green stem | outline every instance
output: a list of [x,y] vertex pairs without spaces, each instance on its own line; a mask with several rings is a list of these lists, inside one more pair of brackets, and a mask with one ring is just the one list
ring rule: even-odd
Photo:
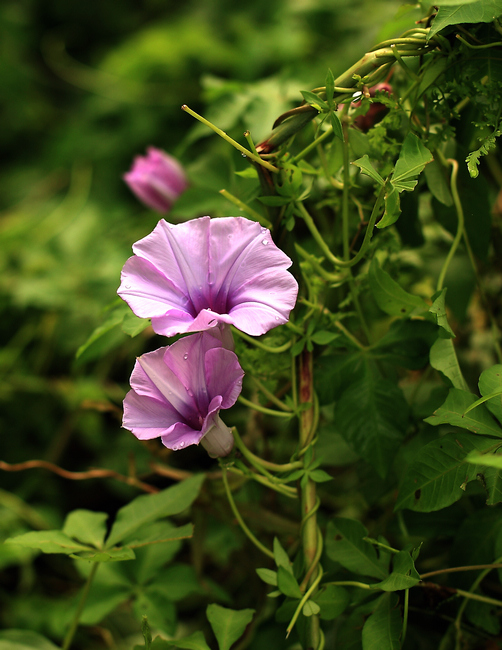
[[409,604],[409,589],[406,589],[404,595],[403,619],[403,622],[401,638],[401,646],[403,645],[406,637],[407,631],[408,622]]
[[278,464],[263,460],[251,452],[246,446],[242,440],[235,426],[232,431],[237,446],[245,458],[256,468],[260,470],[262,468],[273,471],[286,473],[303,467],[303,463],[299,461],[286,464]]
[[[247,526],[241,516],[237,508],[229,486],[226,467],[222,466],[222,478],[228,500],[233,513],[240,525],[243,531],[248,538],[259,550],[272,559],[274,559],[274,554],[259,541],[253,534]],[[67,650],[65,647],[63,650]]]
[[253,153],[241,145],[223,131],[214,125],[206,119],[191,109],[187,105],[183,105],[182,110],[186,112],[199,121],[210,128],[212,130],[251,160],[260,165],[273,172],[278,173],[279,169],[261,158],[258,154]]
[[306,156],[321,143],[329,137],[333,135],[333,130],[334,129],[330,128],[325,131],[319,136],[315,139],[306,147],[302,151],[292,158],[291,163],[295,164],[301,160]]
[[[275,347],[269,346],[263,343],[259,340],[254,337],[249,336],[243,332],[235,328],[234,327],[233,331],[244,340],[267,352],[274,354],[278,354],[282,353],[286,351],[292,347],[292,342],[288,341],[284,344],[280,346]],[[304,331],[300,330],[302,333]]]
[[342,229],[343,257],[345,262],[349,262],[350,252],[349,229],[349,196],[350,176],[349,167],[350,163],[349,154],[349,139],[347,119],[345,115],[348,109],[348,105],[345,105],[342,117],[343,143],[342,142],[343,163],[343,179],[342,202]]
[[[322,578],[323,571],[320,565],[318,565],[319,570],[316,579],[312,583],[312,584],[301,599],[289,624],[287,630],[286,639],[289,636],[294,626],[303,607],[310,597],[313,594]],[[317,631],[318,641],[317,645],[311,647],[315,650],[319,650],[321,646],[321,632],[319,625],[318,616],[311,616],[310,618],[311,628],[315,618],[317,622]]]
[[448,159],[447,161],[452,167],[450,187],[458,219],[458,228],[452,245],[445,260],[439,276],[436,290],[439,292],[443,287],[445,276],[450,264],[463,236],[464,228],[464,217],[462,205],[458,194],[457,185],[458,163],[455,159]]
[[269,229],[272,229],[272,225],[270,221],[253,209],[236,197],[224,189],[223,189],[218,192],[221,194],[228,200],[239,208],[241,211],[246,213],[255,220],[257,221],[263,226]]
[[90,588],[100,562],[94,562],[82,592],[78,606],[71,625],[63,641],[62,650],[69,650],[74,636],[79,624],[80,618],[89,594]]
[[290,418],[295,414],[292,412],[287,413],[266,408],[239,395],[238,401],[248,407],[255,410],[265,414],[277,417],[286,418]]
[[241,467],[244,467],[244,470],[239,467],[230,467],[227,471],[252,479],[268,488],[280,493],[289,498],[297,499],[298,495],[295,489],[272,480],[260,474],[252,472],[241,463]]
[[293,409],[283,402],[275,395],[264,386],[255,376],[249,375],[249,378],[262,393],[272,402],[279,408],[285,412],[292,413]]

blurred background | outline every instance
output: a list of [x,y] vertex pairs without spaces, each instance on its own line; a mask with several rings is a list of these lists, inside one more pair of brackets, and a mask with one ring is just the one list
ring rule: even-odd
[[[400,12],[400,0],[254,0],[237,6],[233,0],[142,0],[3,0],[0,7],[0,398],[1,460],[12,465],[39,458],[76,472],[99,466],[127,474],[132,462],[140,472],[147,468],[148,451],[120,427],[121,407],[135,355],[160,346],[149,329],[133,340],[116,327],[117,291],[121,267],[131,252],[132,243],[149,233],[160,217],[140,204],[121,179],[135,157],[152,144],[180,158],[192,183],[168,217],[174,221],[208,214],[214,217],[238,213],[218,192],[223,187],[245,198],[248,180],[233,173],[246,165],[239,154],[179,108],[185,103],[243,142],[242,132],[248,128],[256,143],[265,137],[279,114],[301,101],[300,91],[322,85],[329,67],[335,76],[350,66],[374,44],[413,25],[414,11]],[[114,480],[69,481],[44,469],[12,471],[4,464],[0,476],[0,538],[39,527],[58,528],[69,510],[81,507],[112,512],[139,491]],[[58,635],[51,600],[66,594],[68,576],[51,555],[38,560],[36,576],[27,550],[0,546],[0,627],[27,628]],[[76,352],[102,324],[101,337],[76,360]]]

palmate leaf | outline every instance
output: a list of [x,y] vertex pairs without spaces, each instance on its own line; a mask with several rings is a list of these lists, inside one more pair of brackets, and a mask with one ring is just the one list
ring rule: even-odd
[[96,551],[91,546],[81,544],[59,530],[51,530],[47,531],[33,531],[7,539],[4,543],[18,544],[25,547],[41,550],[43,553],[52,554],[59,553],[69,555],[83,551]]
[[448,506],[460,499],[468,482],[476,479],[477,475],[484,468],[468,463],[466,457],[470,452],[490,449],[497,440],[476,435],[466,432],[448,434],[425,445],[418,453],[415,459],[407,469],[400,487],[395,509],[397,510],[405,508],[422,512],[429,512],[439,510]]
[[106,524],[108,517],[107,513],[94,512],[87,510],[78,509],[69,513],[65,521],[62,531],[65,534],[85,544],[89,544],[97,548],[101,548],[107,531]]

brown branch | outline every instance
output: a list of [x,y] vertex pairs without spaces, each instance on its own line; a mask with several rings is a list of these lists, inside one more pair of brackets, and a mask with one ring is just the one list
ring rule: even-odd
[[14,464],[10,464],[0,460],[0,470],[12,472],[21,471],[36,468],[43,468],[69,480],[86,480],[96,478],[114,478],[114,479],[132,486],[137,487],[148,493],[157,493],[160,489],[145,483],[134,477],[122,475],[112,470],[96,468],[83,472],[74,472],[66,470],[50,462],[41,460],[32,460],[21,463]]

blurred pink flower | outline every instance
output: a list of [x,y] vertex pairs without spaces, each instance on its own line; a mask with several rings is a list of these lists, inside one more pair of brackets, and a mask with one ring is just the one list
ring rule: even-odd
[[156,333],[167,336],[204,330],[226,323],[254,336],[260,335],[277,326],[286,323],[297,298],[298,284],[288,269],[292,261],[273,243],[269,230],[257,223],[241,217],[213,218],[204,217],[174,226],[161,219],[152,233],[133,245],[134,255],[124,265],[118,294],[126,301],[137,316],[152,319],[152,327]]
[[149,207],[161,213],[168,212],[178,197],[189,185],[183,168],[176,159],[163,151],[153,147],[148,147],[146,156],[137,156],[130,171],[122,177],[139,200]]
[[130,379],[131,389],[124,399],[123,427],[129,430],[140,440],[147,440],[159,437],[167,448],[174,450],[201,443],[212,457],[226,456],[233,448],[233,437],[230,430],[220,419],[219,412],[232,406],[241,392],[243,372],[235,353],[222,347],[221,341],[214,337],[207,331],[182,338],[171,345],[143,355],[138,358]]

